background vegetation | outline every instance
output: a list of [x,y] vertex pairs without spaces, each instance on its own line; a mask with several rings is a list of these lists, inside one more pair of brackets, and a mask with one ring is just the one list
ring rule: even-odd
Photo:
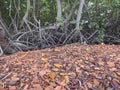
[[103,43],[110,44],[114,43],[116,44],[120,44],[120,0],[0,0],[0,25],[6,33],[6,37],[13,43],[20,43],[25,46],[30,47],[32,46],[38,49],[40,49],[48,47],[52,47],[58,45],[62,45],[71,43],[78,42],[82,44],[90,44]]

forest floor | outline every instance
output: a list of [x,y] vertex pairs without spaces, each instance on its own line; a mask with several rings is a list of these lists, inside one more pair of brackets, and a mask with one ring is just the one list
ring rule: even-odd
[[90,45],[70,44],[72,45],[67,45],[53,48],[49,48],[42,50],[37,50],[24,52],[20,52],[7,56],[0,57],[0,90],[120,90],[120,45],[106,45],[102,44],[98,45]]

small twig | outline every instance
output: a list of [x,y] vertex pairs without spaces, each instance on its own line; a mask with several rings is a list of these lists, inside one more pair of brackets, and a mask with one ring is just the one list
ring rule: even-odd
[[92,33],[87,39],[88,40],[94,36],[98,31],[96,31]]
[[4,80],[5,79],[11,75],[12,73],[13,72],[9,72],[1,76],[0,77],[0,81]]
[[3,54],[3,51],[1,45],[0,47],[0,56],[4,55]]

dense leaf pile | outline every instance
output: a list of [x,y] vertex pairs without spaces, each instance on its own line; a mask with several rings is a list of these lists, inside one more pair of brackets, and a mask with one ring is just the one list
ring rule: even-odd
[[24,52],[17,53],[9,56],[0,57],[0,90],[120,90],[120,46],[110,45],[84,45],[74,44],[72,45],[67,45],[62,47],[50,48],[42,50],[39,50]]

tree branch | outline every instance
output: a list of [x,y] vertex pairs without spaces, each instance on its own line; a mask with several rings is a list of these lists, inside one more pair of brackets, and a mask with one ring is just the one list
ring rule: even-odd
[[61,0],[56,0],[57,4],[57,20],[61,19],[62,17],[62,7]]
[[0,56],[4,55],[3,54],[3,51],[1,45],[0,47]]
[[79,27],[82,14],[83,7],[85,3],[85,0],[80,0],[80,3],[78,12],[76,22],[76,30],[79,30]]
[[30,6],[30,0],[27,0],[26,4],[27,2],[27,9],[25,14],[23,18],[23,20],[21,24],[22,27],[24,23],[25,23],[30,31],[32,31],[28,23],[27,24],[27,19],[29,14]]
[[72,8],[67,18],[65,19],[64,23],[68,23],[70,20],[75,11],[77,4],[78,0],[76,0],[74,3]]

